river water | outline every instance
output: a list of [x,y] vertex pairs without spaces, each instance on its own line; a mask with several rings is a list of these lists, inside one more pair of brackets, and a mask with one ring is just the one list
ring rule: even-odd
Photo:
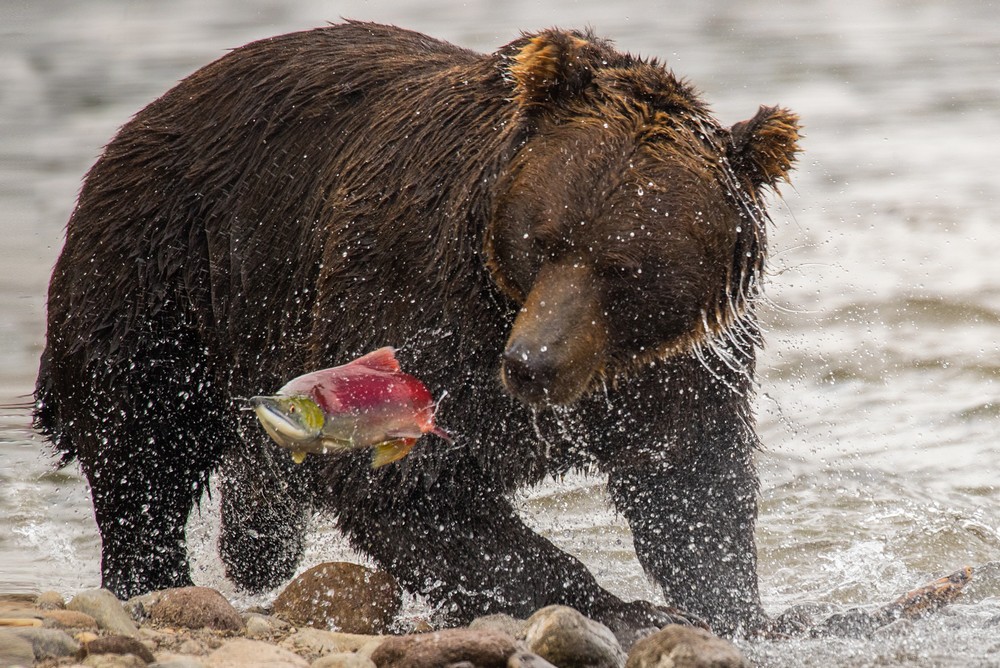
[[[965,564],[981,567],[960,602],[926,620],[898,625],[871,641],[820,639],[744,643],[745,652],[763,666],[1000,666],[1000,233],[1000,174],[1000,4],[976,0],[820,0],[815,2],[675,0],[508,2],[256,0],[147,2],[119,0],[0,1],[0,405],[0,588],[0,592],[54,589],[67,593],[99,585],[99,541],[85,484],[74,466],[57,473],[19,404],[28,401],[43,340],[44,293],[81,178],[121,122],[188,73],[245,41],[350,17],[395,23],[481,50],[492,50],[526,29],[591,26],[626,50],[659,58],[698,85],[727,125],[750,116],[761,103],[786,105],[799,112],[805,125],[804,155],[793,182],[775,202],[766,350],[761,362],[762,506],[758,533],[762,595],[772,613],[801,602],[870,607]],[[521,504],[528,521],[583,559],[606,585],[625,597],[658,597],[634,559],[626,526],[605,504],[600,480],[574,477],[526,492]],[[217,514],[210,500],[189,525],[196,581],[234,595],[213,552]],[[354,557],[320,517],[305,562]]]

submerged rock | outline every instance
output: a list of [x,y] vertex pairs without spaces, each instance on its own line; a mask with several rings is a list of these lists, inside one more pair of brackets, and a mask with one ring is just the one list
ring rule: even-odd
[[402,606],[402,591],[390,575],[355,564],[344,562],[329,562],[312,568],[295,578],[275,599],[273,609],[275,614],[295,624],[324,629],[334,628],[345,633],[364,634],[385,633]]

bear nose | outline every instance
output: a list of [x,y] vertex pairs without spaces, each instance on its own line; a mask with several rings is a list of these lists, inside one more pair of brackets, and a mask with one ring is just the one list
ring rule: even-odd
[[505,381],[510,391],[515,395],[529,402],[538,402],[544,399],[547,393],[547,389],[555,378],[557,369],[553,357],[545,347],[535,349],[515,340],[509,345],[504,354],[503,372]]

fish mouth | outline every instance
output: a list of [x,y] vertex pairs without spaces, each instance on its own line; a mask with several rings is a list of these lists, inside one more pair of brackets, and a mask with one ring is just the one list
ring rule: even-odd
[[291,448],[313,439],[314,434],[299,423],[288,416],[280,397],[260,396],[254,396],[249,400],[254,411],[265,430],[278,444],[284,447]]

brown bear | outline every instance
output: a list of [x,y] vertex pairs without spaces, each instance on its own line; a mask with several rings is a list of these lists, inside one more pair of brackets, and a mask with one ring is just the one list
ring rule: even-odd
[[[733,128],[721,127],[693,89],[657,62],[623,54],[588,32],[541,31],[483,55],[395,27],[351,22],[246,44],[188,77],[125,124],[87,176],[50,284],[47,339],[36,389],[36,424],[69,460],[77,457],[90,484],[103,544],[102,582],[120,597],[190,583],[184,524],[213,471],[219,471],[223,527],[220,548],[230,578],[250,591],[274,587],[293,574],[302,552],[304,528],[313,509],[329,509],[352,545],[458,622],[495,611],[524,616],[549,603],[568,604],[618,630],[668,622],[671,614],[642,601],[626,603],[600,586],[582,564],[522,524],[510,498],[517,489],[575,468],[606,473],[611,497],[631,526],[639,561],[670,603],[729,634],[760,625],[754,534],[758,483],[754,465],[754,359],[761,338],[754,312],[760,291],[767,223],[761,196],[787,175],[797,150],[797,117],[787,110],[766,107]],[[429,436],[403,461],[373,470],[366,453],[311,458],[297,468],[242,408],[246,397],[272,392],[292,376],[341,363],[387,344],[443,401],[438,418],[458,439],[452,447]]]

